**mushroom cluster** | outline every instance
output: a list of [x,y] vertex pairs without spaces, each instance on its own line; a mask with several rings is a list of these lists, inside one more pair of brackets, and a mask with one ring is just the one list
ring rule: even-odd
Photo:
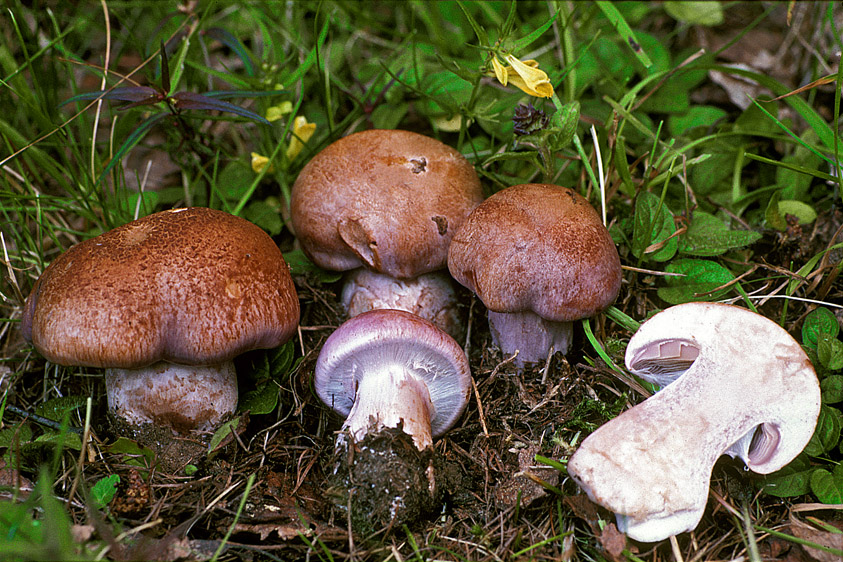
[[626,351],[626,366],[631,372],[664,388],[648,399],[611,420],[586,438],[568,462],[567,471],[593,501],[615,512],[619,530],[638,541],[655,542],[695,528],[703,515],[714,462],[723,454],[741,458],[750,470],[764,475],[781,469],[801,452],[813,434],[820,410],[820,388],[814,369],[800,345],[780,325],[754,312],[732,305],[696,302],[673,306],[651,317],[632,337]]
[[446,268],[448,248],[455,233],[471,210],[483,200],[482,189],[474,168],[459,152],[439,141],[417,133],[398,130],[368,130],[349,135],[334,142],[314,156],[302,170],[293,186],[291,196],[291,221],[302,250],[317,266],[334,271],[351,271],[341,299],[350,317],[367,310],[382,308],[402,309],[427,318],[449,333],[456,335],[461,331],[454,292],[449,277],[437,271]]
[[294,335],[299,318],[299,304],[291,275],[278,247],[263,230],[242,218],[208,208],[187,208],[160,212],[137,220],[71,247],[54,261],[39,278],[26,301],[22,321],[22,335],[48,360],[62,365],[104,368],[109,411],[132,426],[150,423],[167,426],[180,433],[214,430],[225,418],[235,412],[238,397],[233,358],[252,349],[276,347]]
[[[292,188],[291,222],[302,250],[318,267],[347,272],[341,298],[349,318],[326,339],[317,359],[313,383],[320,400],[346,418],[336,442],[338,476],[356,484],[356,498],[344,498],[342,505],[354,506],[353,522],[371,530],[406,522],[437,505],[443,486],[432,443],[455,423],[467,405],[471,381],[468,358],[453,337],[462,333],[452,276],[479,296],[487,307],[493,338],[506,354],[518,353],[518,368],[570,347],[571,321],[600,312],[616,298],[620,284],[620,263],[614,244],[593,208],[576,191],[555,185],[529,184],[510,187],[483,201],[482,187],[472,165],[457,151],[436,140],[408,131],[371,130],[349,135],[329,145],[306,164]],[[293,336],[299,319],[299,305],[291,275],[278,247],[259,227],[225,212],[189,207],[153,214],[71,247],[45,270],[25,302],[22,333],[45,358],[60,364],[105,368],[109,412],[128,426],[163,425],[177,434],[213,431],[237,409],[237,381],[233,359],[247,350],[276,347]]]

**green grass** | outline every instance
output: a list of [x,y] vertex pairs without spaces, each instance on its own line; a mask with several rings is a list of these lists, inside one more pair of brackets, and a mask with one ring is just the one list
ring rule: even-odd
[[[618,411],[623,394],[633,403],[644,398],[622,370],[624,344],[639,321],[667,306],[697,299],[739,303],[777,321],[803,342],[823,382],[824,402],[819,433],[795,464],[773,478],[786,501],[842,502],[843,346],[833,317],[843,302],[843,241],[832,238],[840,224],[841,187],[837,177],[841,74],[830,69],[832,54],[843,48],[835,20],[841,7],[830,2],[796,3],[793,29],[782,23],[789,4],[621,2],[201,2],[183,12],[175,2],[82,2],[79,10],[9,0],[0,16],[0,218],[3,265],[0,291],[0,386],[3,402],[0,450],[5,467],[38,482],[34,493],[0,498],[0,551],[15,559],[95,557],[100,552],[141,552],[137,537],[189,539],[221,560],[248,552],[267,559],[388,557],[393,549],[404,559],[552,559],[575,545],[580,559],[602,559],[598,529],[558,497],[510,511],[494,503],[494,485],[516,467],[506,454],[514,438],[541,441],[540,455],[563,465],[569,452],[563,445]],[[149,452],[124,442],[90,441],[60,426],[84,427],[85,397],[93,396],[95,414],[104,412],[103,386],[97,371],[46,364],[19,336],[22,303],[45,266],[71,245],[143,215],[180,205],[210,206],[241,215],[268,231],[286,253],[295,250],[295,238],[287,224],[290,189],[300,169],[315,153],[341,136],[369,127],[409,129],[438,138],[461,151],[474,164],[488,194],[518,183],[546,181],[575,188],[604,214],[625,266],[623,290],[612,311],[587,323],[582,348],[564,365],[553,362],[554,375],[579,382],[539,412],[520,411],[526,390],[497,390],[494,385],[512,385],[480,351],[486,335],[476,326],[472,369],[487,411],[501,407],[506,423],[471,406],[447,449],[464,466],[475,497],[417,527],[370,540],[342,535],[346,523],[340,519],[276,520],[261,542],[242,524],[259,520],[244,496],[293,502],[308,514],[308,487],[321,484],[317,458],[330,444],[330,419],[309,391],[308,355],[318,349],[337,281],[293,252],[295,271],[308,282],[299,286],[312,328],[292,350],[256,356],[262,391],[277,392],[239,438],[192,474],[160,475]],[[788,37],[791,73],[729,68],[721,51],[732,44],[750,52],[758,30]],[[128,474],[130,467],[141,470],[160,502],[156,522],[110,511],[108,477]],[[702,552],[711,557],[749,556],[766,527],[749,534],[744,520],[726,517],[706,519]],[[535,59],[554,89],[552,98],[538,98],[496,81],[491,56]],[[769,480],[755,479],[751,510],[767,528],[777,524]],[[712,81],[715,71],[754,85],[745,108],[737,107]],[[316,126],[298,154],[289,153],[297,116]],[[717,32],[724,48],[700,52],[693,38]],[[527,132],[515,131],[516,107],[534,105]],[[291,474],[293,485],[269,489],[270,473]],[[669,557],[669,544],[628,559]],[[88,524],[96,531],[75,542],[70,529]],[[252,152],[272,163],[257,173],[252,167]],[[554,488],[573,495],[577,488],[562,477]],[[23,416],[25,411],[53,421],[52,427]],[[493,438],[475,442],[488,420]],[[816,80],[815,86],[786,97],[787,92]]]

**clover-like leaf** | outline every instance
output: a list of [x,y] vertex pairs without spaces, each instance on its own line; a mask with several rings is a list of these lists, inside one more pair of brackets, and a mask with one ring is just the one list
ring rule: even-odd
[[834,448],[840,440],[841,428],[843,424],[843,415],[838,409],[826,405],[822,405],[814,434],[805,449],[805,453],[813,457],[818,457]]
[[816,349],[819,339],[820,334],[827,334],[836,339],[839,332],[839,326],[835,315],[828,309],[823,307],[819,307],[808,314],[803,322],[802,331],[802,340],[803,344]]
[[810,483],[811,489],[816,496],[822,503],[829,504],[838,504],[843,503],[843,464],[838,464],[832,472],[822,468],[816,470],[811,474]]

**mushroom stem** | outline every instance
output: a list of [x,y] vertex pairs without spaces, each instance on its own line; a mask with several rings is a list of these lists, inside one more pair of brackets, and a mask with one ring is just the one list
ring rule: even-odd
[[454,338],[459,338],[463,333],[458,311],[458,301],[450,276],[440,271],[420,275],[410,279],[399,279],[389,275],[375,272],[366,268],[358,268],[348,274],[342,292],[342,303],[349,317],[353,317],[370,310],[381,309],[395,309],[410,312],[428,320]]
[[225,417],[235,412],[238,398],[236,373],[232,360],[216,365],[196,366],[159,362],[141,369],[128,369],[110,368],[105,371],[107,396],[109,411],[132,425],[154,423],[168,426],[180,433],[196,430],[211,431],[219,425]]
[[399,365],[389,365],[384,368],[361,377],[352,408],[343,426],[351,433],[356,441],[360,441],[369,433],[385,428],[397,428],[403,421],[402,430],[412,437],[415,445],[421,451],[432,445],[431,420],[434,411],[429,392],[426,384]]
[[518,354],[514,361],[516,366],[520,369],[526,365],[542,362],[548,358],[551,348],[556,352],[566,354],[570,346],[573,330],[573,322],[558,322],[547,320],[532,312],[499,313],[488,310],[488,316],[492,337],[495,344],[499,346],[505,356],[510,356],[518,350]]

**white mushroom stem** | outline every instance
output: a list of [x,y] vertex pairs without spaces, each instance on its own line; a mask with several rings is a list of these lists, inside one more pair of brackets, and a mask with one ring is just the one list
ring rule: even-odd
[[488,315],[490,328],[493,340],[505,356],[510,356],[519,351],[513,363],[520,369],[529,364],[544,362],[552,351],[566,354],[570,346],[574,325],[570,322],[556,322],[547,320],[536,314],[531,312],[502,313],[489,310]]
[[349,317],[353,317],[367,311],[379,309],[391,309],[407,311],[428,320],[454,338],[460,337],[463,331],[458,312],[458,300],[450,276],[442,272],[427,273],[411,279],[400,279],[364,268],[358,268],[348,274],[342,292],[342,303]]
[[238,399],[237,379],[233,362],[229,361],[218,365],[194,366],[160,362],[142,369],[105,369],[108,409],[118,417],[133,425],[152,423],[168,426],[181,433],[194,430],[211,431],[220,425],[225,417],[235,412]]
[[351,433],[356,441],[360,441],[370,432],[375,432],[384,428],[395,428],[403,421],[402,430],[412,437],[415,445],[420,451],[432,445],[431,419],[435,413],[428,389],[424,382],[411,374],[404,367],[394,364],[385,366],[360,378],[353,406],[343,426]]

